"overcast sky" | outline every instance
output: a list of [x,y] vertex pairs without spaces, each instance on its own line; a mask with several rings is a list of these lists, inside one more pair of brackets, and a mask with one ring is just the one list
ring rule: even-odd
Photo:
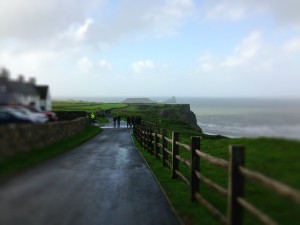
[[52,96],[85,96],[89,97],[118,96],[186,96],[209,97],[300,97],[300,1],[295,0],[139,0],[6,0],[0,0],[0,67],[5,67],[10,70],[12,78],[17,78],[19,74],[23,74],[25,78],[36,77],[38,84],[49,84]]

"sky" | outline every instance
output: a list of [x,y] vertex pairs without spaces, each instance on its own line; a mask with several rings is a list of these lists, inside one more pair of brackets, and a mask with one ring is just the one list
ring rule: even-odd
[[300,98],[300,0],[169,0],[46,0],[0,0],[0,67],[5,67],[10,71],[12,79],[16,79],[21,73],[27,80],[34,76],[39,84],[49,84],[52,97],[111,97],[115,96],[138,97],[168,96],[211,97],[223,97]]

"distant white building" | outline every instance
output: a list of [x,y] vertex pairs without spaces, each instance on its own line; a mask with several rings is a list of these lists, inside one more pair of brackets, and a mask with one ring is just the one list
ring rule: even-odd
[[35,85],[35,79],[30,79],[29,82],[25,82],[23,77],[21,75],[18,80],[11,80],[6,76],[0,76],[0,105],[29,105],[49,111],[52,109],[50,91],[49,86],[45,85]]

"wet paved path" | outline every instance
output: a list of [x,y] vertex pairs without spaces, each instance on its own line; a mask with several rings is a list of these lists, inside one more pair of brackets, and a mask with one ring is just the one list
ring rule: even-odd
[[153,225],[179,225],[178,220],[170,208],[161,190],[152,174],[141,157],[132,144],[130,136],[131,130],[126,128],[116,128],[112,129],[106,129],[99,135],[73,150],[47,162],[26,171],[0,184],[0,225],[107,225]]

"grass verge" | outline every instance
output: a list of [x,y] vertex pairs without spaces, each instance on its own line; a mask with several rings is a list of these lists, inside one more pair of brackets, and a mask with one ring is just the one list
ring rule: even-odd
[[[298,172],[300,171],[299,156],[299,151],[300,143],[297,141],[261,138],[255,139],[225,139],[213,140],[203,139],[202,145],[206,152],[216,157],[227,159],[227,149],[229,144],[242,144],[247,146],[246,157],[246,167],[264,174],[274,179],[287,184],[297,189],[300,187]],[[157,159],[152,155],[140,146],[140,145],[135,139],[135,144],[138,149],[145,159],[160,183],[178,214],[186,224],[193,224],[210,225],[219,224],[201,204],[190,202],[189,189],[180,179],[171,179],[171,172],[169,168],[162,166],[162,161]],[[281,197],[260,186],[246,180],[245,187],[245,198],[280,224],[297,225],[300,219],[300,206],[289,200]],[[228,174],[224,171],[217,168],[206,161],[202,160],[200,170],[203,175],[225,188],[227,187],[227,180]],[[215,206],[226,216],[227,200],[216,193],[202,183],[200,187],[201,194]],[[244,225],[262,224],[245,210],[244,221]],[[189,170],[180,164],[180,171],[187,177],[189,177]],[[180,151],[183,156],[184,152]]]
[[172,179],[170,171],[168,168],[162,166],[162,161],[155,159],[155,157],[147,152],[139,143],[133,135],[134,144],[149,166],[169,199],[170,202],[176,211],[177,214],[185,225],[218,225],[219,223],[207,213],[207,211],[201,204],[194,202],[190,202],[190,197],[189,190],[185,183],[178,179]]
[[0,179],[2,179],[17,172],[21,171],[32,166],[40,163],[56,156],[70,150],[86,141],[100,133],[101,129],[98,127],[90,126],[83,131],[65,140],[63,140],[48,146],[40,149],[36,149],[31,151],[18,154],[2,161],[0,161]]

